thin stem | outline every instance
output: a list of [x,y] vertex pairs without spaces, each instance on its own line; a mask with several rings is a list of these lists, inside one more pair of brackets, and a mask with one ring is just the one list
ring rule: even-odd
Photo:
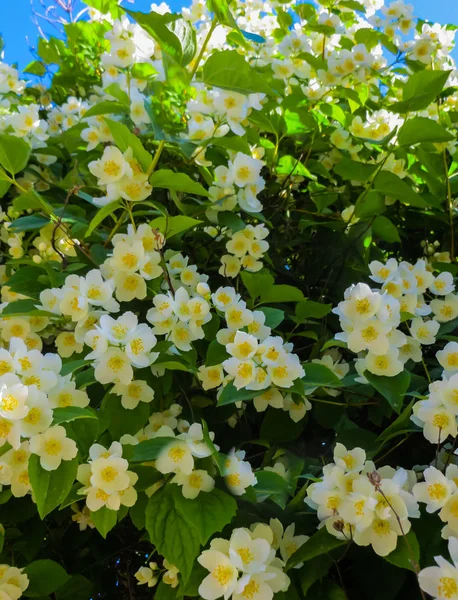
[[425,373],[427,377],[429,383],[431,383],[432,380],[425,362],[424,359],[425,358],[422,358],[422,362]]
[[128,213],[127,209],[124,209],[123,213],[120,216],[104,245],[104,247],[107,247],[116,233],[119,229],[123,223]]
[[191,82],[199,66],[201,60],[206,50],[207,46],[214,31],[217,25],[216,19],[214,19],[208,32],[205,38],[202,46],[193,68],[191,72]]
[[409,434],[391,448],[384,454],[380,457],[375,460],[376,463],[378,463],[400,446],[409,438],[410,434]]
[[158,163],[163,150],[165,146],[165,140],[161,140],[156,151],[151,164],[147,172],[148,177],[152,174],[156,167]]

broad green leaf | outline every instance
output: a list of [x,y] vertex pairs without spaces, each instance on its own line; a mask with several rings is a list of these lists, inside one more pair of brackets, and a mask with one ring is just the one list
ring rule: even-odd
[[328,368],[324,364],[309,362],[303,364],[305,375],[303,379],[303,382],[306,388],[317,387],[342,387],[343,385],[337,376]]
[[150,222],[151,227],[158,230],[169,238],[188,230],[200,224],[202,221],[183,215],[173,217],[159,217]]
[[383,558],[389,562],[401,568],[410,570],[416,572],[413,563],[418,564],[420,559],[420,547],[416,535],[411,529],[405,536],[399,536],[398,539],[396,549]]
[[109,532],[114,528],[117,523],[117,511],[111,510],[105,506],[96,511],[90,511],[91,518],[97,530],[103,538],[106,538]]
[[218,400],[217,406],[222,406],[242,401],[250,400],[261,393],[258,389],[257,391],[251,390],[247,390],[243,388],[239,390],[236,389],[232,382],[230,382],[224,387],[222,392]]
[[172,588],[171,585],[166,584],[162,579],[159,584],[155,589],[154,596],[154,600],[173,600],[177,598],[178,593],[177,588]]
[[119,102],[111,101],[103,101],[96,104],[89,109],[85,114],[85,118],[99,115],[112,114],[126,114],[129,108]]
[[124,434],[134,435],[146,425],[149,417],[149,407],[148,403],[141,402],[133,409],[125,409],[122,405],[120,396],[114,394],[110,394],[104,398],[102,405],[102,410],[107,427],[113,439],[118,439]]
[[20,138],[12,135],[4,134],[0,134],[0,164],[7,172],[15,175],[25,168],[29,160],[31,152],[31,148],[27,142]]
[[367,182],[376,170],[376,166],[367,164],[346,158],[344,158],[333,167],[333,171],[345,180],[353,180],[361,182]]
[[355,216],[361,219],[367,219],[384,212],[386,208],[384,196],[376,191],[370,190],[369,192],[365,193],[361,200],[358,200],[355,208]]
[[401,412],[404,396],[409,387],[410,381],[410,373],[407,371],[403,371],[394,377],[380,376],[375,375],[367,371],[365,371],[364,375],[370,384],[386,399],[398,415]]
[[157,459],[163,449],[174,441],[174,438],[164,437],[158,437],[141,442],[133,447],[133,453],[130,459],[131,462],[145,462]]
[[173,486],[174,499],[176,508],[180,512],[183,519],[188,522],[191,527],[195,529],[198,533],[201,545],[205,545],[213,534],[220,531],[233,520],[236,514],[237,508],[237,503],[229,494],[216,488],[209,493],[201,492],[198,497],[192,500],[184,498],[181,489],[177,486]]
[[28,73],[39,76],[42,76],[46,74],[46,66],[42,63],[44,62],[37,60],[33,60],[35,61],[30,62],[25,68],[23,72]]
[[276,171],[281,174],[289,176],[303,176],[309,179],[316,180],[316,176],[311,173],[300,161],[292,156],[288,155],[283,155],[279,160],[276,167]]
[[64,363],[61,370],[61,376],[65,376],[78,370],[82,368],[87,365],[91,365],[91,361],[83,359],[78,359],[80,360],[75,360]]
[[326,526],[320,529],[309,538],[302,547],[297,550],[290,558],[287,563],[287,570],[288,570],[303,562],[308,561],[318,556],[325,554],[338,547],[345,545],[348,541],[339,539],[333,536],[327,531]]
[[308,562],[306,567],[300,570],[299,576],[302,592],[307,599],[308,599],[307,593],[314,583],[326,576],[333,562],[329,556],[320,555]]
[[243,282],[248,291],[251,298],[255,300],[272,287],[274,283],[274,279],[270,273],[251,273],[247,271],[241,271],[241,277]]
[[274,285],[265,291],[261,296],[261,303],[294,302],[301,302],[304,298],[302,291],[295,287],[290,285],[285,285]]
[[395,174],[382,169],[376,177],[373,184],[374,190],[389,196],[393,196],[401,202],[417,208],[426,208],[427,204],[423,198],[416,192],[402,179]]
[[95,412],[86,408],[83,408],[75,406],[70,406],[66,407],[56,408],[53,411],[53,425],[74,421],[78,419],[96,419],[98,418]]
[[29,297],[34,297],[38,298],[40,292],[44,289],[51,286],[43,282],[39,278],[44,276],[45,272],[41,267],[31,266],[24,266],[19,269],[9,278],[7,283],[11,290]]
[[322,318],[330,312],[332,308],[332,304],[324,304],[310,300],[306,300],[296,303],[295,313],[297,318],[303,320],[310,318]]
[[236,51],[232,50],[225,50],[221,51],[214,51],[207,60],[203,68],[203,83],[223,89],[236,91],[243,94],[256,93],[263,93],[272,94],[273,91],[266,82],[264,77],[248,64],[245,58]]
[[139,162],[144,172],[147,172],[152,162],[152,155],[144,148],[142,143],[138,137],[133,133],[131,133],[127,126],[115,121],[108,119],[104,119],[116,144],[121,151],[125,152],[131,147],[135,159]]
[[395,225],[386,217],[382,215],[378,215],[375,219],[372,224],[372,229],[374,234],[379,238],[390,243],[400,242],[401,240],[397,229]]
[[35,230],[43,228],[51,222],[49,218],[38,215],[31,215],[29,216],[21,217],[12,222],[8,229],[11,233],[16,233]]
[[55,314],[44,310],[36,309],[37,302],[33,300],[27,299],[20,299],[13,302],[8,303],[8,305],[4,307],[1,313],[2,316],[41,316],[52,317],[56,318]]
[[89,237],[93,232],[106,218],[114,213],[118,208],[122,207],[122,203],[119,200],[108,204],[99,209],[98,211],[91,221],[88,228],[85,233],[83,237]]
[[106,94],[112,96],[121,103],[124,107],[128,109],[130,105],[130,100],[129,96],[126,91],[123,90],[118,83],[113,83],[108,86],[104,90]]
[[288,135],[295,135],[309,132],[316,129],[317,125],[316,121],[308,110],[300,108],[293,110],[287,109],[285,112],[284,117],[286,124]]
[[273,329],[279,326],[283,321],[285,317],[284,311],[275,308],[267,307],[262,307],[258,309],[266,315],[265,325]]
[[11,182],[6,179],[6,174],[3,170],[4,176],[5,174],[5,179],[1,179],[1,172],[0,175],[0,198],[3,198],[11,187]]
[[438,123],[432,119],[421,117],[416,117],[407,121],[400,130],[398,134],[398,143],[402,146],[410,146],[422,142],[445,142],[453,140],[454,136],[450,133]]
[[153,172],[149,180],[152,187],[163,188],[185,193],[198,195],[199,196],[208,196],[208,191],[199,183],[190,178],[189,176],[184,173],[177,173],[167,169],[164,169]]
[[51,560],[45,559],[37,560],[27,565],[23,570],[29,579],[29,586],[22,594],[27,597],[43,597],[52,594],[64,586],[69,581],[70,577],[61,565]]
[[70,490],[76,478],[78,463],[78,457],[70,461],[63,460],[59,468],[53,471],[47,471],[40,466],[40,458],[36,455],[31,455],[29,461],[28,470],[31,483],[39,514],[42,519],[61,503],[65,498]]
[[146,511],[146,520],[145,525],[151,541],[161,555],[178,568],[185,584],[188,580],[194,563],[200,551],[199,532],[185,520],[175,504],[175,497],[174,486],[169,484],[155,493],[149,500]]
[[87,600],[92,596],[93,588],[93,583],[84,576],[78,574],[71,577],[56,593],[56,600]]
[[403,114],[414,111],[420,111],[426,109],[442,91],[447,81],[451,71],[431,70],[423,70],[413,73],[403,87],[403,100],[394,104],[389,107],[389,111]]

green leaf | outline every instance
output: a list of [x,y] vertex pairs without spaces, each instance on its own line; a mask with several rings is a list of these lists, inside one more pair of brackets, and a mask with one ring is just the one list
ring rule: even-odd
[[228,404],[232,404],[237,402],[249,400],[253,399],[255,396],[260,395],[260,391],[248,390],[243,388],[239,390],[236,389],[232,382],[230,382],[224,387],[222,392],[218,399],[217,406],[223,406]]
[[225,50],[221,51],[214,51],[207,60],[203,68],[203,83],[223,89],[236,91],[243,94],[258,93],[264,93],[271,94],[274,92],[266,82],[264,77],[251,67],[244,57],[234,50]]
[[8,303],[8,305],[4,307],[1,313],[2,316],[41,316],[52,317],[56,318],[55,314],[44,310],[40,310],[36,308],[36,301],[28,299],[20,299],[13,302]]
[[38,510],[41,520],[54,509],[61,504],[69,492],[76,478],[78,463],[78,458],[68,461],[62,461],[58,469],[51,471],[47,471],[40,466],[40,458],[36,455],[31,455],[29,460],[28,471]]
[[332,308],[332,304],[324,304],[317,302],[309,300],[305,300],[305,301],[297,303],[295,310],[296,317],[299,319],[304,320],[308,318],[321,318],[328,314]]
[[126,152],[131,147],[134,156],[141,166],[144,172],[147,172],[152,162],[152,156],[143,146],[139,138],[135,134],[131,133],[128,127],[116,121],[105,119],[105,122],[109,129],[117,146],[122,152]]
[[173,486],[174,499],[176,508],[180,512],[183,519],[193,528],[198,532],[200,543],[204,546],[214,533],[222,531],[223,528],[230,523],[235,516],[237,511],[237,503],[229,494],[216,488],[209,493],[201,492],[198,497],[192,500],[183,498],[181,490],[178,486]]
[[426,109],[442,91],[447,81],[451,71],[431,70],[420,70],[410,76],[403,89],[403,100],[388,107],[391,112],[404,113],[415,111],[420,111]]
[[367,182],[376,170],[376,166],[367,164],[346,158],[344,158],[333,167],[334,172],[345,180],[353,180],[361,182]]
[[329,556],[320,555],[315,558],[310,560],[305,568],[301,569],[299,574],[302,592],[306,598],[307,597],[307,593],[314,583],[326,576],[333,562]]
[[149,407],[148,403],[141,402],[133,409],[127,409],[122,406],[120,396],[114,394],[110,394],[104,398],[102,405],[103,413],[106,419],[108,429],[113,439],[118,439],[124,434],[134,435],[146,425],[149,417]]
[[202,221],[183,215],[172,217],[159,217],[150,222],[151,227],[158,230],[165,235],[166,238],[170,238],[178,234],[188,230],[200,224]]
[[191,24],[181,17],[181,15],[168,13],[162,15],[153,11],[148,14],[124,9],[139,25],[157,41],[161,48],[161,51],[167,54],[178,64],[182,66],[189,64],[194,56],[196,49],[196,34]]
[[73,373],[87,365],[91,365],[91,361],[83,359],[78,359],[80,360],[75,360],[64,363],[61,370],[61,375],[64,376]]
[[173,600],[177,598],[177,588],[172,588],[171,585],[166,584],[162,579],[159,584],[155,590],[154,596],[154,600]]
[[173,442],[175,438],[163,437],[157,437],[152,439],[141,442],[133,447],[133,453],[130,459],[131,462],[144,462],[154,460],[156,460],[164,448]]
[[120,200],[113,202],[108,204],[99,209],[98,211],[91,221],[88,228],[85,233],[84,237],[90,236],[97,227],[109,216],[115,212],[119,208],[123,206]]
[[274,329],[277,327],[283,322],[285,315],[284,311],[275,308],[267,307],[262,307],[258,309],[266,315],[265,326],[272,328],[270,329]]
[[16,174],[25,168],[29,160],[31,152],[31,146],[21,138],[6,134],[0,134],[0,164],[7,172],[15,175]]
[[285,111],[284,118],[286,123],[288,135],[293,135],[305,133],[315,130],[317,126],[316,121],[308,110],[300,108],[293,110],[288,109]]
[[[0,198],[4,197],[10,188],[11,186],[11,182],[6,179],[7,177],[6,173],[0,168]],[[3,180],[1,176],[3,172],[5,178]]]
[[392,196],[404,203],[419,208],[426,208],[427,204],[423,198],[416,192],[403,180],[393,173],[382,169],[376,177],[373,184],[374,190],[387,195]]
[[175,494],[173,485],[167,485],[155,493],[149,500],[146,511],[146,520],[145,524],[152,543],[156,548],[159,554],[163,556],[172,564],[178,568],[185,584],[188,581],[194,562],[200,551],[199,532],[185,520],[175,504]]
[[190,178],[189,176],[184,173],[177,173],[167,169],[163,169],[153,172],[149,180],[151,185],[154,187],[163,188],[195,195],[208,197],[208,191],[199,183]]
[[57,408],[53,409],[53,425],[74,421],[80,419],[98,419],[97,414],[91,410],[75,406],[65,407]]
[[23,266],[19,269],[9,278],[7,283],[12,291],[31,297],[38,297],[40,292],[44,289],[50,286],[39,280],[45,273],[42,268],[34,266]]
[[117,511],[111,510],[105,506],[96,511],[90,511],[91,518],[97,530],[102,536],[105,539],[110,531],[114,528],[117,523]]
[[96,104],[89,109],[85,114],[85,118],[99,115],[112,114],[126,114],[129,108],[119,102],[109,101],[103,101]]
[[[121,89],[120,85],[117,83],[113,83],[105,88],[105,93],[115,98],[126,108],[128,109],[130,105],[130,101],[129,96],[125,91]],[[87,112],[86,114],[85,116],[87,116]]]
[[289,490],[288,482],[276,472],[266,470],[256,471],[256,476],[257,482],[254,486],[257,502],[262,502],[269,498],[282,508],[285,508]]
[[42,63],[44,62],[37,60],[33,60],[35,61],[30,62],[25,68],[23,72],[28,73],[39,76],[42,76],[46,74],[46,66]]
[[407,371],[403,371],[394,377],[380,376],[375,375],[365,370],[364,375],[368,381],[382,396],[386,398],[392,408],[393,408],[398,415],[401,410],[405,393],[407,392],[410,382],[410,373]]
[[243,282],[248,291],[251,298],[255,300],[272,287],[274,283],[274,279],[270,273],[251,273],[247,271],[241,271],[241,277]]
[[23,570],[29,579],[29,586],[22,594],[27,597],[39,597],[46,596],[55,592],[64,586],[70,578],[63,567],[54,561],[46,559],[42,559],[33,562],[27,565]]
[[398,539],[396,549],[383,558],[395,566],[415,572],[415,568],[412,563],[413,560],[418,565],[420,558],[420,547],[415,533],[411,530],[405,536],[399,536]]
[[73,575],[64,586],[57,591],[56,596],[56,600],[87,600],[91,597],[93,590],[93,585],[91,581],[82,575]]
[[276,171],[281,174],[289,176],[303,176],[313,180],[317,179],[300,161],[292,156],[288,155],[283,155],[279,160],[276,167]]
[[372,224],[372,229],[374,234],[381,239],[390,243],[401,242],[400,236],[396,227],[387,217],[381,215],[376,217]]
[[38,215],[31,215],[29,216],[21,217],[12,222],[8,229],[11,233],[16,233],[35,230],[43,228],[51,222],[49,218]]
[[398,133],[398,143],[402,146],[410,146],[422,142],[445,142],[453,140],[455,137],[435,121],[431,119],[422,117],[416,117],[405,122],[405,123]]
[[355,216],[364,219],[377,215],[385,211],[385,200],[381,193],[371,190],[365,194],[360,201],[358,201],[355,207]]
[[326,527],[323,527],[310,537],[301,548],[298,549],[290,558],[287,563],[287,570],[288,570],[303,562],[305,562],[321,555],[326,554],[332,550],[346,544],[347,540],[342,540],[335,537],[328,533]]
[[310,362],[303,364],[305,374],[303,381],[306,388],[319,387],[342,387],[343,385],[339,379],[329,368],[322,364]]
[[207,0],[207,7],[210,12],[214,13],[215,18],[220,24],[225,25],[234,29],[238,29],[237,24],[229,8],[227,0]]
[[295,287],[290,285],[274,285],[267,289],[261,296],[261,303],[265,303],[288,302],[299,302],[304,299],[302,291]]

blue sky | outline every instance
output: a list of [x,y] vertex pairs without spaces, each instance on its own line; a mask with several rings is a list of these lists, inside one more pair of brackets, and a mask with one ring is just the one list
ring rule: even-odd
[[[5,58],[7,62],[12,63],[17,62],[20,69],[24,68],[32,58],[28,47],[35,44],[37,37],[37,30],[31,19],[32,14],[30,6],[30,0],[0,0],[1,19],[0,24],[0,32],[3,36],[6,45],[5,52]],[[409,0],[414,5],[416,16],[438,22],[458,24],[458,0]],[[138,10],[147,11],[153,0],[135,0],[133,7]],[[186,5],[186,0],[169,0],[169,4],[177,11],[182,5]],[[46,33],[52,33],[52,26],[44,27]],[[35,0],[35,5],[39,7],[39,0]],[[155,0],[159,4],[161,0]]]

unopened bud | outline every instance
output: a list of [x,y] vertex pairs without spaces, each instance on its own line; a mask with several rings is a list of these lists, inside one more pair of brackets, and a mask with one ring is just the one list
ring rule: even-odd
[[333,528],[337,531],[342,533],[343,532],[345,528],[345,524],[343,520],[342,519],[338,519],[333,522]]
[[379,488],[381,483],[381,477],[377,471],[373,471],[373,472],[367,474],[367,476],[370,482],[375,488]]

